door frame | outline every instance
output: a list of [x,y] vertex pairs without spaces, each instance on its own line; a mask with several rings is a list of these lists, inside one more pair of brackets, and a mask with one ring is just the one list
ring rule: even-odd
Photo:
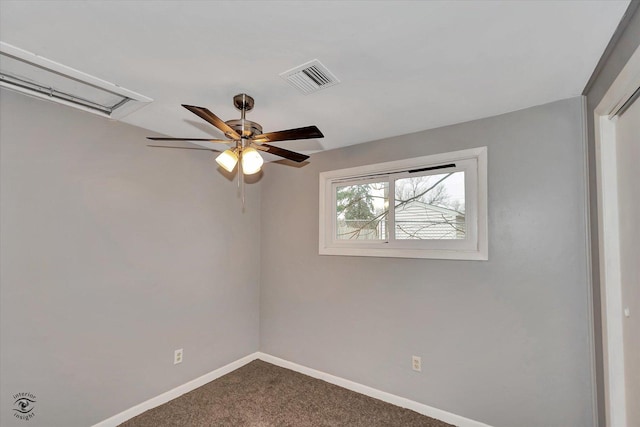
[[640,86],[640,47],[638,47],[594,111],[598,226],[603,352],[605,384],[605,401],[606,423],[608,427],[626,427],[626,409],[623,332],[622,288],[620,266],[620,254],[617,177],[616,144],[616,115]]

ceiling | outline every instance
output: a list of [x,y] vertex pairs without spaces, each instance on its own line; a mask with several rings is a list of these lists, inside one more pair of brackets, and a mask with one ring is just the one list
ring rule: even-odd
[[[282,147],[306,154],[481,118],[580,95],[630,1],[346,1],[340,2],[306,1],[215,2],[209,1],[1,1],[0,6],[0,40],[155,99],[152,103],[121,120],[150,130],[150,135],[164,134],[176,137],[222,137],[221,133],[181,107],[182,103],[207,107],[224,120],[240,118],[231,101],[234,94],[245,92],[255,98],[256,106],[246,117],[261,124],[266,132],[316,124],[324,133],[325,139],[277,143]],[[317,58],[341,80],[340,84],[305,96],[278,76],[281,72]]]

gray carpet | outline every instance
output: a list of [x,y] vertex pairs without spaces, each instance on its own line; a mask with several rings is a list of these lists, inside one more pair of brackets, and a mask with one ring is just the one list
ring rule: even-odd
[[256,360],[199,388],[125,422],[119,427],[146,427],[183,426],[188,427],[237,426],[283,427],[288,426],[338,426],[371,427],[381,426],[424,427],[446,427],[451,425],[393,405],[348,390],[308,376],[261,361]]

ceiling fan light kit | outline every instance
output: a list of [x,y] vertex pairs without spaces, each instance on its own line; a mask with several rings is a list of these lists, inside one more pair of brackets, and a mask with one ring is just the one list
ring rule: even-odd
[[260,170],[262,166],[264,161],[256,149],[252,147],[248,147],[243,150],[241,156],[242,156],[241,160],[242,170],[245,175],[250,175],[256,173]]
[[224,169],[229,172],[233,171],[238,161],[238,156],[234,150],[229,149],[226,150],[216,157],[216,162]]
[[242,173],[245,175],[251,175],[260,171],[264,161],[256,149],[252,147],[246,147],[239,152],[238,148],[230,149],[226,150],[216,157],[216,162],[224,169],[228,172],[233,172],[237,163],[238,163],[239,157],[242,157],[240,161],[242,169]]

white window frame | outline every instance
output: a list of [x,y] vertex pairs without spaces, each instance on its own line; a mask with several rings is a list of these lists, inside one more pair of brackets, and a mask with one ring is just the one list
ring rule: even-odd
[[[320,173],[319,222],[319,255],[329,255],[390,257],[471,260],[488,260],[487,175],[487,146],[470,149],[357,167]],[[465,218],[466,230],[464,239],[396,240],[344,240],[336,238],[336,187],[340,186],[383,181],[387,178],[383,175],[400,174],[409,170],[433,167],[455,162],[455,167],[424,172],[420,175],[442,174],[444,170],[448,172],[465,171]],[[390,203],[388,229],[390,233],[394,225],[394,203]],[[395,180],[403,178],[403,174],[390,178],[390,197],[393,201]],[[382,174],[382,178],[376,179],[370,175]],[[407,172],[406,176],[418,176]]]

